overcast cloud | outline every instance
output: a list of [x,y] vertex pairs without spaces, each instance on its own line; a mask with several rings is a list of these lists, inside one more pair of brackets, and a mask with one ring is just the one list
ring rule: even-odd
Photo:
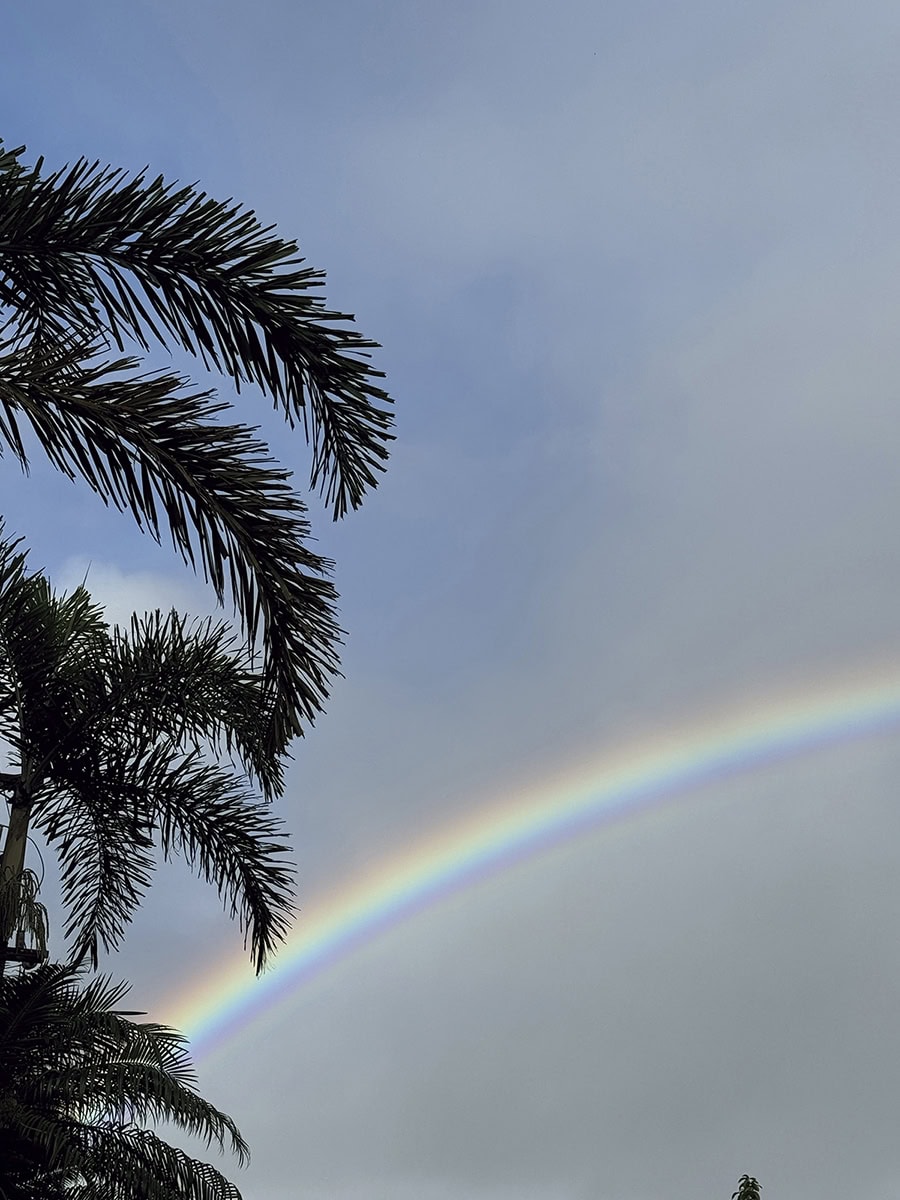
[[[335,528],[311,505],[321,549],[335,558],[348,643],[328,713],[297,751],[283,810],[295,833],[302,905],[518,782],[708,711],[900,658],[900,73],[900,12],[890,3],[471,2],[239,0],[46,0],[4,12],[3,138],[56,165],[79,155],[157,169],[246,201],[328,272],[328,303],[356,314],[398,401],[398,443],[388,475],[362,511]],[[395,929],[304,989],[201,1067],[203,1091],[236,1117],[255,1154],[240,1183],[248,1200],[507,1200],[727,1200],[743,1171],[759,1176],[767,1200],[893,1200],[900,1167],[899,741],[884,735],[709,787],[489,881]],[[24,482],[8,461],[0,474],[0,509],[61,587],[87,582],[117,620],[137,605],[209,611],[211,598],[175,561],[90,497],[40,467]],[[178,866],[166,870],[112,970],[134,980],[134,999],[156,1013],[241,946],[211,897]],[[304,482],[304,449],[253,396],[240,403]]]

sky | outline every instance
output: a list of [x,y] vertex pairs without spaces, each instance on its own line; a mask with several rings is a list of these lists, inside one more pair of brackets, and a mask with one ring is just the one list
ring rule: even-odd
[[[725,713],[900,668],[900,168],[900,11],[886,1],[582,2],[217,0],[43,0],[3,12],[2,139],[55,167],[82,155],[191,182],[251,206],[326,271],[328,305],[355,314],[396,399],[397,439],[388,473],[360,511],[337,525],[311,500],[318,549],[334,558],[347,646],[327,711],[296,750],[283,800],[299,870],[299,932],[321,904],[459,821],[484,819],[536,781],[562,803],[573,764],[590,764]],[[417,910],[296,988],[198,1063],[202,1092],[236,1118],[254,1153],[238,1180],[247,1200],[727,1200],[744,1171],[760,1178],[767,1200],[888,1200],[900,1173],[899,737],[895,727],[684,789]],[[113,619],[147,606],[209,612],[212,598],[173,556],[37,461],[28,480],[8,458],[0,464],[0,510],[60,588],[87,582]],[[177,864],[165,866],[111,971],[132,981],[135,1005],[174,1022],[203,983],[241,964],[240,938],[209,891]],[[238,403],[305,487],[305,445],[249,392]]]

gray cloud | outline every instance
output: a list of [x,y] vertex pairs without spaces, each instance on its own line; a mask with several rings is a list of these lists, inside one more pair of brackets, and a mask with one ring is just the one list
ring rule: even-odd
[[[205,159],[329,268],[335,297],[381,338],[402,418],[394,467],[364,513],[339,529],[317,530],[339,565],[347,670],[326,716],[299,751],[283,808],[295,830],[305,909],[355,872],[536,773],[748,695],[759,697],[860,664],[897,661],[898,313],[896,12],[882,4],[711,5],[686,8],[484,3],[433,13],[416,4],[340,8],[145,5],[169,40],[138,73],[186,62],[182,88],[230,137]],[[884,737],[719,784],[485,884],[400,928],[320,979],[202,1068],[205,1087],[240,1119],[256,1150],[245,1193],[275,1200],[302,1191],[318,1200],[366,1197],[729,1197],[743,1170],[759,1175],[768,1196],[885,1198],[896,1181],[894,1014],[897,1000],[896,746]],[[120,968],[135,978],[135,999],[157,1004],[238,947],[214,900],[175,871],[140,916]],[[97,573],[99,587],[126,605],[172,587],[190,605],[196,594],[119,531],[68,500],[58,512],[24,510],[50,566],[77,554],[123,567]],[[114,123],[139,159],[143,125],[174,128],[180,105],[152,116],[140,86]],[[270,423],[278,450],[299,466],[303,455]],[[189,129],[176,152],[188,159],[197,135]]]

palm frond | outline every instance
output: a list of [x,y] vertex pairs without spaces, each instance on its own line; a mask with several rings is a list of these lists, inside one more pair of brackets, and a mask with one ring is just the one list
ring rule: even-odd
[[101,608],[93,603],[85,589],[78,589],[70,596],[56,597],[44,577],[35,573],[7,590],[4,609],[0,614],[0,664],[9,692],[15,694],[19,729],[7,739],[18,753],[25,786],[32,792],[40,787],[48,747],[67,742],[80,722],[83,713],[93,711],[101,700],[109,667],[110,643],[108,628]]
[[338,672],[337,648],[341,633],[335,618],[336,592],[327,577],[333,564],[304,546],[310,531],[303,502],[289,487],[289,473],[272,466],[265,446],[244,426],[218,424],[213,418],[221,409],[202,395],[185,395],[181,378],[170,374],[122,377],[137,366],[130,358],[108,364],[86,363],[71,351],[25,350],[7,345],[0,355],[0,437],[26,469],[28,460],[20,422],[28,423],[52,462],[71,479],[81,475],[106,502],[131,513],[159,541],[164,517],[176,549],[190,566],[199,566],[222,603],[229,593],[242,619],[249,644],[262,639],[268,684],[279,699],[272,736],[274,746],[301,732],[323,707],[330,677]]
[[75,959],[87,954],[95,965],[100,946],[109,951],[119,945],[155,869],[152,848],[157,837],[165,857],[179,853],[200,876],[215,886],[230,917],[237,918],[257,969],[262,968],[288,930],[293,909],[294,870],[286,858],[289,849],[283,823],[229,771],[208,762],[195,753],[174,760],[164,747],[133,760],[124,757],[102,764],[95,775],[86,771],[77,789],[73,776],[68,785],[44,793],[35,807],[34,823],[59,855],[66,938],[72,938]]
[[260,972],[290,927],[294,904],[295,869],[287,858],[289,848],[283,823],[276,818],[227,772],[203,762],[198,756],[191,755],[152,786],[157,807],[158,836],[165,855],[179,854],[218,890],[229,916],[238,920],[254,963]]
[[86,1196],[105,1196],[112,1200],[241,1200],[240,1190],[212,1165],[193,1158],[149,1130],[114,1126],[94,1125],[78,1129],[78,1144],[68,1146],[68,1153],[58,1166],[70,1174],[76,1172],[83,1177]]
[[179,750],[197,749],[210,743],[228,755],[236,754],[248,776],[259,783],[266,800],[281,792],[287,744],[272,749],[269,737],[275,698],[254,666],[250,655],[237,647],[233,633],[225,622],[191,619],[172,610],[131,617],[130,628],[113,630],[113,669],[118,702],[115,718],[123,722],[129,741],[137,745],[143,737],[148,748],[163,739]]
[[348,327],[353,317],[326,309],[318,292],[324,274],[303,264],[296,243],[278,237],[249,211],[231,201],[218,202],[193,186],[179,186],[84,161],[44,176],[40,159],[33,169],[0,172],[0,302],[16,314],[23,334],[39,338],[98,337],[108,331],[121,350],[131,340],[147,350],[152,342],[180,346],[236,383],[253,382],[270,395],[291,421],[302,420],[312,452],[311,487],[319,489],[336,517],[359,505],[366,490],[374,485],[386,459],[391,423],[388,394],[375,382],[383,376],[367,360],[377,345]]
[[31,947],[42,956],[46,955],[48,932],[48,914],[45,905],[38,900],[40,882],[34,871],[26,869],[17,872],[10,865],[0,865],[0,927],[10,938],[15,937],[17,947],[25,948],[26,941],[31,943]]
[[60,868],[60,888],[65,917],[64,936],[72,941],[72,959],[79,963],[86,955],[96,968],[100,947],[109,952],[120,945],[127,929],[150,883],[155,867],[151,841],[141,820],[133,819],[132,789],[128,789],[123,806],[121,794],[104,795],[86,786],[77,793],[73,788],[56,789],[35,812],[34,823],[57,852]]
[[[111,1121],[90,1123],[33,1109],[11,1098],[8,1104],[0,1101],[0,1120],[15,1131],[15,1139],[0,1172],[0,1190],[11,1197],[39,1197],[43,1200],[50,1194],[96,1200],[241,1200],[240,1190],[216,1168],[165,1142],[160,1136],[149,1130]],[[0,1131],[0,1148],[5,1148]]]
[[184,1038],[165,1026],[137,1023],[113,1007],[122,1001],[126,987],[98,977],[82,988],[74,971],[52,963],[28,975],[0,979],[0,1193],[19,1200],[78,1195],[92,1198],[167,1200],[190,1196],[197,1200],[237,1200],[239,1192],[220,1172],[172,1147],[142,1125],[160,1119],[246,1161],[248,1148],[233,1121],[197,1094]]

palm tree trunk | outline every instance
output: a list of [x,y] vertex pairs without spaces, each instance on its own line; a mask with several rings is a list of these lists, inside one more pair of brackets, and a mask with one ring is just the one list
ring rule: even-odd
[[25,859],[30,811],[29,799],[23,789],[17,787],[10,807],[9,824],[0,865],[0,977],[5,972],[6,954],[15,931],[20,898],[21,880]]

